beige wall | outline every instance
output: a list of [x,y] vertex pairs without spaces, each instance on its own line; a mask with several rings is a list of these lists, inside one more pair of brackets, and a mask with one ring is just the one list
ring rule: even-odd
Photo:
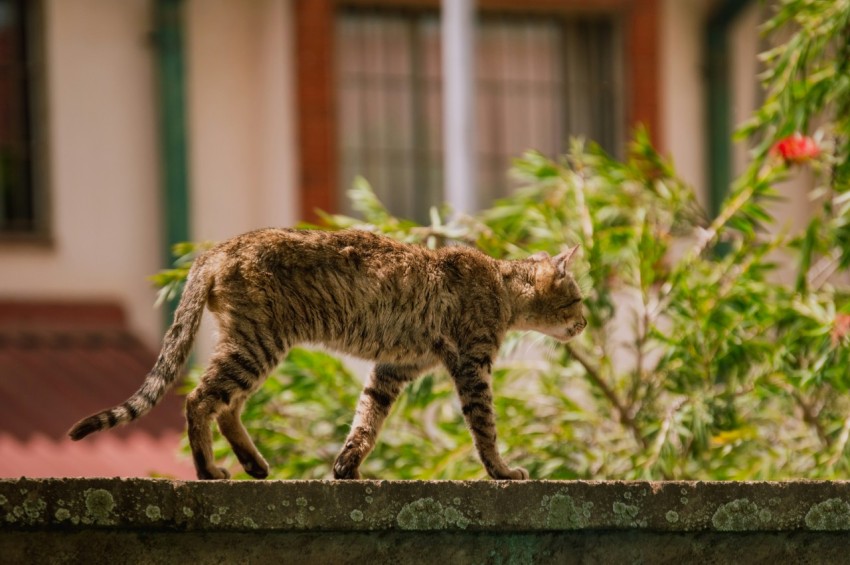
[[193,234],[199,240],[219,240],[248,230],[269,226],[287,226],[296,222],[298,209],[295,197],[293,94],[288,86],[293,83],[290,3],[279,0],[193,0],[188,5],[187,43],[190,161],[193,194],[191,202]]
[[[51,181],[49,186],[54,242],[50,248],[0,244],[0,297],[47,300],[106,299],[119,301],[128,310],[131,326],[151,347],[158,347],[162,334],[161,313],[153,308],[155,293],[146,277],[159,270],[162,238],[156,70],[150,40],[152,0],[45,0],[49,164]],[[217,239],[266,225],[290,225],[296,220],[292,75],[291,0],[189,0],[186,35],[188,130],[193,240]]]
[[157,269],[160,245],[157,152],[153,76],[147,34],[150,28],[149,0],[45,0],[45,27],[48,130],[47,143],[50,182],[48,190],[52,213],[53,245],[47,248],[0,244],[0,297],[48,299],[114,299],[126,305],[133,328],[149,343],[159,340],[159,315],[152,307],[154,294],[145,278]]
[[[761,91],[756,77],[760,69],[757,56],[765,47],[757,30],[763,15],[761,6],[754,2],[740,13],[737,19],[731,24],[729,32],[729,51],[736,56],[730,62],[730,81],[733,94],[730,107],[731,127],[737,129],[752,117],[753,112],[761,105]],[[749,162],[749,147],[745,141],[733,143],[732,174],[737,177],[745,171]]]
[[667,155],[671,155],[680,177],[694,187],[703,206],[707,205],[708,199],[705,138],[706,134],[705,99],[705,88],[704,24],[707,10],[707,0],[664,0],[662,5],[661,28],[661,78],[662,135]]

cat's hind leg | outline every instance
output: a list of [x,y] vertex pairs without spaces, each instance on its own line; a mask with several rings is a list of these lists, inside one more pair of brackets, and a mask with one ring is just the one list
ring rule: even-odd
[[249,395],[244,395],[232,400],[217,416],[217,420],[220,431],[230,444],[233,451],[245,471],[252,477],[262,479],[267,477],[269,473],[269,465],[258,450],[248,434],[240,418],[243,406]]
[[412,380],[421,372],[421,368],[379,363],[375,367],[369,377],[359,398],[355,416],[351,430],[341,451],[335,461],[333,469],[335,479],[360,479],[359,468],[362,462],[373,449],[379,432],[393,404],[406,384]]
[[[219,349],[210,362],[197,387],[187,396],[186,407],[189,440],[198,479],[222,479],[229,478],[229,473],[224,469],[215,466],[212,448],[212,420],[232,410],[231,402],[243,399],[260,384],[264,369],[245,355],[237,351]],[[232,416],[225,415],[224,419],[229,433],[234,430]]]

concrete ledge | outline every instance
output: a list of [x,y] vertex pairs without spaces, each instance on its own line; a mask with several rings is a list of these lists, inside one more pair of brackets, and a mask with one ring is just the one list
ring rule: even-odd
[[[199,563],[225,560],[225,556],[284,562],[286,555],[301,562],[347,562],[362,559],[393,560],[400,563],[452,559],[456,562],[539,562],[583,555],[608,562],[622,558],[628,561],[729,556],[775,558],[847,558],[846,541],[850,526],[850,482],[733,483],[729,482],[576,482],[542,481],[514,482],[259,481],[188,482],[140,479],[21,479],[0,481],[0,555],[11,556],[11,562],[40,562],[48,550],[51,562],[99,561],[124,562],[164,562],[189,555]],[[104,552],[121,548],[121,560]]]

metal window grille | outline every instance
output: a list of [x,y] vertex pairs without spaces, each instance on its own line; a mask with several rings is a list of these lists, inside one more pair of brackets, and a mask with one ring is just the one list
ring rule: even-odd
[[[479,20],[476,38],[476,110],[479,201],[485,203],[506,195],[512,188],[507,172],[513,159],[529,148],[554,156],[565,151],[570,136],[583,136],[618,154],[621,145],[622,101],[619,34],[615,20],[606,17],[522,16],[485,16]],[[442,202],[442,107],[439,21],[436,12],[422,11],[346,8],[337,17],[337,63],[340,170],[339,188],[344,195],[357,174],[366,177],[391,212],[401,216],[426,221],[429,207]]]
[[37,228],[37,205],[31,163],[31,120],[28,72],[30,68],[26,11],[27,0],[0,0],[0,234],[17,233],[33,233]]

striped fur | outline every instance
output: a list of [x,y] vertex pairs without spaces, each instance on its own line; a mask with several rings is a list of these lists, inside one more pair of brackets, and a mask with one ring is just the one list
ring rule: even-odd
[[163,348],[154,366],[148,374],[140,388],[123,403],[113,408],[99,412],[76,423],[68,433],[73,440],[80,440],[91,433],[128,423],[146,414],[160,401],[176,380],[189,355],[208,297],[211,281],[202,267],[204,261],[199,259],[188,278],[181,301],[175,313],[174,321],[165,336]]
[[199,479],[227,478],[227,471],[214,465],[210,428],[214,419],[247,473],[259,479],[268,475],[268,467],[239,419],[244,403],[291,346],[301,342],[317,343],[377,362],[360,396],[352,428],[334,465],[335,478],[359,478],[359,466],[375,445],[380,428],[403,387],[429,368],[443,363],[456,384],[463,412],[484,468],[495,479],[527,479],[526,470],[509,468],[497,451],[490,368],[508,329],[537,330],[565,342],[581,332],[585,326],[579,289],[567,268],[574,249],[552,258],[542,253],[520,261],[498,261],[466,247],[449,247],[434,251],[357,230],[334,232],[269,229],[244,234],[214,247],[194,263],[172,326],[165,336],[162,353],[140,389],[125,403],[82,420],[69,433],[73,439],[134,420],[146,413],[160,400],[185,363],[205,304],[219,322],[220,337],[212,358],[198,386],[187,396],[188,435]]

